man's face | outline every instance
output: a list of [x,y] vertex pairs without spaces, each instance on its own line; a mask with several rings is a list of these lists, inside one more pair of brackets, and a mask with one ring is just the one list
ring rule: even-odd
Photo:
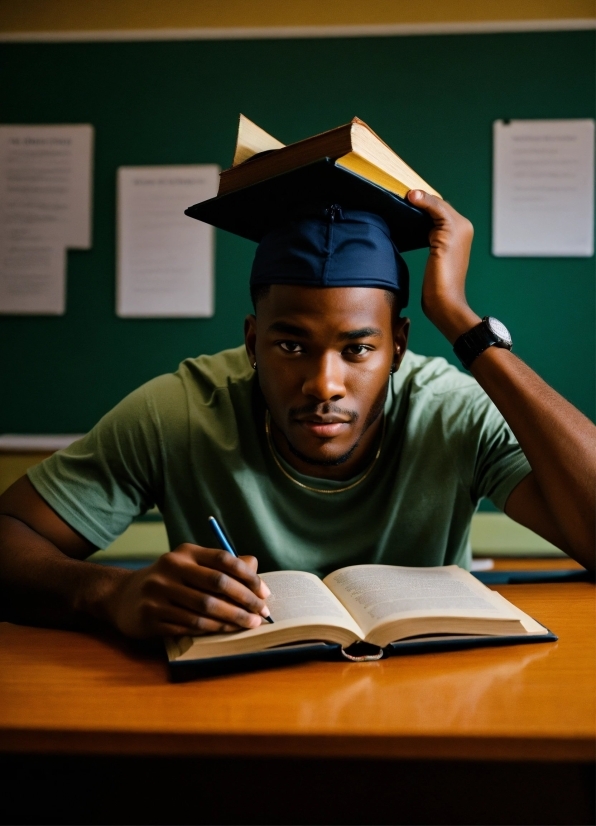
[[273,436],[278,450],[291,465],[307,475],[329,478],[348,478],[361,470],[368,460],[381,420],[391,367],[399,364],[407,345],[408,319],[397,318],[383,290],[372,288],[325,288],[272,285],[268,294],[259,300],[256,316],[248,316],[245,327],[246,345],[250,360],[257,363],[259,383],[271,415]]

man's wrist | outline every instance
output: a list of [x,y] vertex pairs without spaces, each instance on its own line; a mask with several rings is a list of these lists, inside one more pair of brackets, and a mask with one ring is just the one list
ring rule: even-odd
[[443,309],[440,314],[428,315],[431,321],[448,340],[452,346],[460,336],[468,331],[481,322],[482,319],[466,304],[464,305],[456,305],[447,309]]
[[89,616],[117,627],[115,608],[117,600],[117,595],[133,572],[115,567],[106,567],[91,563],[83,563],[87,568],[82,574],[80,584],[75,597],[73,607],[76,612]]

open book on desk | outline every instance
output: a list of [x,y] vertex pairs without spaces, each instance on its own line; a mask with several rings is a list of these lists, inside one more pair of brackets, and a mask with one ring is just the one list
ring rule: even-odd
[[[499,594],[487,588],[470,574],[457,566],[423,568],[382,565],[360,565],[338,569],[322,581],[312,574],[296,571],[281,571],[261,575],[272,592],[267,604],[275,621],[273,625],[264,623],[258,628],[238,632],[194,637],[188,636],[167,640],[166,646],[171,666],[260,654],[289,656],[292,647],[304,659],[309,653],[318,656],[325,650],[340,650],[349,659],[361,657],[345,650],[357,643],[367,643],[375,653],[363,655],[368,659],[379,659],[401,647],[440,649],[450,642],[452,647],[467,647],[471,644],[541,641],[556,640],[554,635]],[[315,644],[310,653],[307,643]]]

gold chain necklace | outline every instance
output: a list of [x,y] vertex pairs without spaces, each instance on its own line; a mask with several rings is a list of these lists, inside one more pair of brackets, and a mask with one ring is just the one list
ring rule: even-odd
[[271,453],[277,466],[280,470],[288,479],[301,488],[317,493],[326,495],[330,495],[342,493],[352,489],[359,485],[369,476],[375,465],[380,455],[384,439],[386,419],[384,415],[381,437],[377,451],[373,460],[361,478],[347,486],[338,489],[326,490],[312,487],[301,482],[296,479],[283,467],[276,454],[272,440],[270,424],[271,420],[269,410],[267,410],[265,420],[265,428],[268,445]]

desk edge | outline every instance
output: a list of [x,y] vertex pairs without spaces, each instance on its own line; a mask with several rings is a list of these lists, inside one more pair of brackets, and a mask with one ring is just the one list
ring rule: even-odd
[[231,735],[180,733],[148,733],[138,732],[29,730],[16,728],[0,730],[0,752],[8,753],[103,754],[188,756],[247,756],[376,758],[387,759],[478,759],[487,761],[592,762],[596,761],[596,743],[593,737],[585,736],[553,737],[413,736],[409,737],[341,735]]

